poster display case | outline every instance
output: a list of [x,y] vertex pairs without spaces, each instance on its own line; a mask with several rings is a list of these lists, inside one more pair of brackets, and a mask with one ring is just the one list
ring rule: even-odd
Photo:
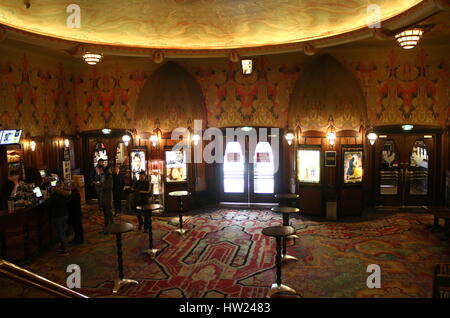
[[166,175],[166,182],[187,182],[187,172],[186,157],[186,153],[180,150],[179,151],[169,150],[165,151]]
[[297,151],[297,179],[300,183],[311,184],[320,184],[321,180],[320,176],[321,174],[321,150],[317,148],[299,148]]
[[343,170],[343,184],[358,184],[362,182],[363,176],[363,152],[362,148],[343,148],[342,152],[343,162],[342,166]]
[[146,158],[147,158],[146,154],[146,150],[144,146],[140,148],[134,148],[130,150],[130,157],[131,169],[132,181],[138,180],[139,178],[139,172],[141,171],[148,172],[147,169]]

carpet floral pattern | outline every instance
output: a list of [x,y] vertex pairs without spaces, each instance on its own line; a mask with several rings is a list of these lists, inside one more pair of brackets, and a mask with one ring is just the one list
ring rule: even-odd
[[[119,292],[119,296],[130,297],[265,297],[271,284],[275,281],[275,239],[264,236],[261,232],[264,227],[281,224],[281,215],[265,210],[206,209],[191,212],[184,217],[185,227],[190,230],[184,238],[172,231],[177,227],[177,217],[158,215],[153,216],[153,231],[155,247],[161,249],[161,253],[153,260],[141,253],[148,247],[148,237],[146,233],[134,231],[123,235],[123,248],[125,277],[137,280],[140,284],[124,286]],[[313,221],[301,216],[292,217],[292,223],[299,238],[289,240],[288,253],[299,258],[299,262],[291,262],[283,265],[283,283],[294,288],[304,297],[431,297],[433,265],[440,262],[450,262],[450,246],[426,228],[432,221],[431,215],[414,213],[378,214],[372,218],[356,222],[335,222]],[[114,235],[100,235],[103,219],[93,206],[87,206],[85,213],[85,245],[71,247],[69,255],[59,256],[53,251],[49,251],[26,268],[65,286],[67,276],[66,267],[70,264],[78,264],[81,268],[81,292],[91,297],[112,296],[113,281],[117,278],[116,245]],[[367,289],[366,280],[369,275],[366,271],[368,264],[378,264],[381,268],[381,289]],[[122,215],[115,220],[133,222],[136,228],[135,216]]]

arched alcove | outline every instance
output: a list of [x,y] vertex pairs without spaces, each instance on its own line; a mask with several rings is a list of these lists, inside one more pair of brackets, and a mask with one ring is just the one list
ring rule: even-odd
[[288,121],[289,127],[294,128],[299,125],[303,130],[326,130],[328,126],[328,119],[330,115],[333,116],[334,124],[338,130],[359,130],[361,123],[361,119],[365,123],[367,119],[367,111],[365,101],[362,90],[358,81],[343,65],[334,58],[328,55],[324,55],[318,57],[305,67],[294,87],[290,100],[288,115]]
[[206,108],[202,92],[195,79],[189,73],[176,63],[172,62],[167,62],[153,73],[141,89],[134,112],[137,126],[146,130],[152,129],[156,127],[156,123],[159,123],[159,127],[163,132],[170,131],[178,127],[188,127],[188,122],[193,128],[194,120],[203,120],[203,127],[206,127]]

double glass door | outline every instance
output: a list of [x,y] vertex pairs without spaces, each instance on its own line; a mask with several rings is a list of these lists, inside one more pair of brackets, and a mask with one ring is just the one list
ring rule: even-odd
[[[274,136],[272,134],[272,138],[264,138],[265,140],[258,138],[256,143],[249,140],[248,136],[243,140],[239,140],[229,141],[224,143],[224,157],[223,164],[219,165],[219,175],[222,177],[220,181],[221,201],[254,203],[259,202],[273,202],[275,192],[278,182],[276,182],[278,175],[276,167],[275,156],[278,156],[278,149],[273,150],[272,145]],[[279,138],[278,134],[275,138]]]
[[375,161],[377,186],[378,205],[410,206],[421,206],[430,204],[432,201],[433,187],[433,175],[435,163],[435,146],[433,136],[419,135],[388,135],[377,142],[375,149],[376,160]]

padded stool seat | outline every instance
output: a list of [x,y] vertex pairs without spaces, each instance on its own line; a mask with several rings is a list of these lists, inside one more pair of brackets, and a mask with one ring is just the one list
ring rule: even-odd
[[[277,206],[272,208],[271,209],[272,212],[281,213],[283,214],[283,226],[290,226],[290,214],[293,213],[299,213],[300,209],[294,207],[284,206]],[[287,254],[287,239],[283,237],[283,254],[282,261],[287,261],[292,260],[296,261],[299,260],[295,257]],[[294,235],[290,237],[297,238],[299,237],[295,235]]]

